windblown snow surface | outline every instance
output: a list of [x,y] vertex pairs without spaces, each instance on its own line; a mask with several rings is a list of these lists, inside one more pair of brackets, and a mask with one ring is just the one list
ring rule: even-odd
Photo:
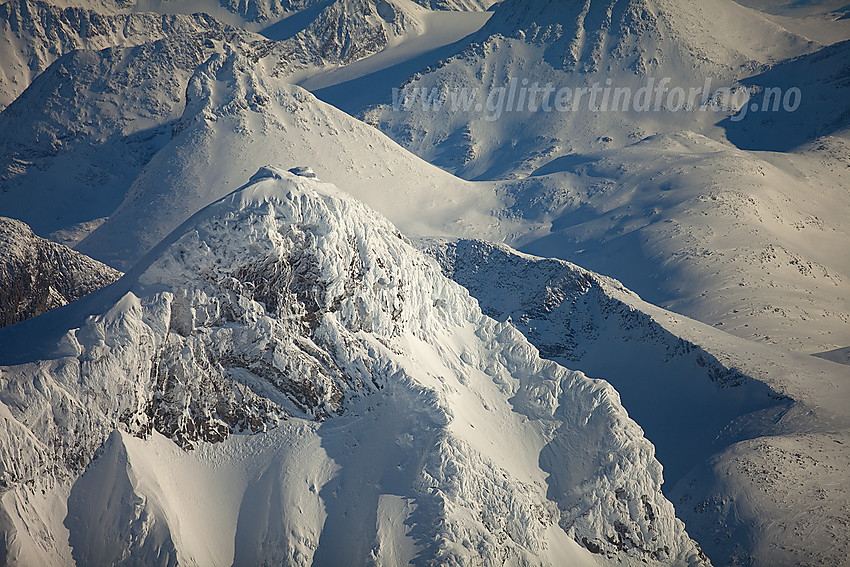
[[[443,276],[438,265],[415,249],[390,223],[332,186],[265,167],[246,186],[195,215],[157,247],[124,279],[82,301],[98,314],[78,322],[79,304],[26,323],[32,327],[63,322],[70,330],[31,362],[2,367],[3,524],[8,564],[110,564],[123,561],[148,564],[429,564],[540,565],[619,563],[708,564],[661,492],[662,472],[651,445],[620,404],[619,395],[610,385],[544,360],[513,326],[487,318],[464,289]],[[17,351],[28,332],[2,333],[3,354]]]

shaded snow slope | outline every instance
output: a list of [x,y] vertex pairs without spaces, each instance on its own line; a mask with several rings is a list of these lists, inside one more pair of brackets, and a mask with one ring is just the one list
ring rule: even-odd
[[[438,265],[417,251],[389,222],[331,186],[271,168],[262,168],[248,185],[196,214],[124,278],[100,294],[85,299],[98,315],[76,324],[71,306],[53,317],[28,322],[75,325],[45,359],[2,368],[4,521],[10,564],[40,554],[59,564],[69,555],[82,564],[117,557],[216,564],[277,562],[333,564],[412,556],[424,564],[477,560],[485,564],[592,564],[594,557],[623,563],[700,564],[705,562],[660,491],[661,469],[639,427],[626,414],[613,387],[542,359],[513,326],[487,318],[462,288],[441,275]],[[5,358],[26,334],[0,331]],[[20,528],[36,521],[46,526],[41,532]],[[117,429],[148,439],[145,443],[113,432]],[[219,487],[213,500],[199,486]],[[160,433],[177,443],[164,446]],[[177,445],[199,451],[180,454]]]
[[850,394],[844,367],[804,356],[792,356],[779,349],[754,344],[650,305],[615,281],[562,261],[528,256],[500,246],[477,241],[427,242],[426,249],[439,260],[445,273],[468,289],[487,315],[516,326],[544,356],[594,376],[606,376],[621,395],[625,406],[656,447],[665,471],[665,494],[671,495],[690,532],[716,564],[788,565],[793,564],[841,564],[846,560],[850,495],[843,474],[850,462],[847,448]]
[[801,90],[799,105],[787,107],[794,108],[793,112],[782,111],[784,107],[771,102],[769,108],[777,107],[781,112],[748,112],[742,120],[740,114],[732,119],[727,119],[719,124],[725,128],[726,137],[737,147],[750,150],[766,150],[776,152],[787,152],[804,148],[809,144],[831,135],[840,135],[850,127],[850,82],[847,78],[847,70],[850,66],[850,40],[828,46],[814,53],[778,64],[760,74],[742,80],[741,84],[753,91],[752,101],[764,108],[763,94],[770,88],[786,94],[796,87]]
[[389,92],[391,88],[431,64],[437,63],[446,56],[456,52],[460,41],[471,37],[492,16],[492,12],[452,12],[432,11],[417,15],[419,24],[416,35],[398,38],[388,47],[373,55],[347,65],[308,71],[303,79],[295,74],[296,83],[324,99],[329,98],[326,91],[344,82],[346,91],[338,97],[332,97],[338,108],[344,110],[357,109],[374,102],[376,94],[382,89]]
[[0,216],[0,326],[9,325],[71,302],[111,283],[119,278],[122,273],[59,244],[37,237],[25,223]]
[[812,355],[841,364],[845,364],[850,365],[850,347],[844,347],[820,353],[815,353]]

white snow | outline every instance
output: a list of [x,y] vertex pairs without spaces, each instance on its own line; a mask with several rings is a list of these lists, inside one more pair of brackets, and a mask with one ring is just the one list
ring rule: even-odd
[[[487,314],[499,320],[510,320],[545,356],[594,376],[605,376],[622,396],[624,405],[655,446],[665,472],[664,492],[672,498],[690,533],[717,564],[751,561],[767,564],[840,563],[846,553],[841,543],[849,538],[842,518],[850,503],[843,472],[850,463],[843,447],[850,423],[850,384],[845,367],[803,355],[793,355],[773,346],[755,344],[647,303],[617,282],[562,261],[527,256],[504,247],[475,241],[431,242],[424,243],[451,277],[468,288]],[[798,533],[814,534],[801,542]],[[813,513],[813,500],[822,513]]]

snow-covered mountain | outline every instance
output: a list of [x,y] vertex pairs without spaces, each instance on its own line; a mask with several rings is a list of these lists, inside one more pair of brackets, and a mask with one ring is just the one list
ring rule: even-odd
[[[850,30],[837,2],[611,0],[385,0],[12,0],[0,6],[0,135],[0,214],[24,221],[37,233],[128,272],[121,280],[64,306],[0,330],[0,553],[12,564],[297,564],[701,564],[734,565],[846,564],[848,557],[850,425],[846,356],[850,334],[848,66]],[[592,109],[587,91],[575,110],[515,109],[531,90],[501,101],[487,97],[519,87],[626,88],[634,95],[664,79],[666,90],[710,87],[678,111]],[[43,303],[56,295],[38,280],[63,281],[83,260],[13,224],[11,240],[19,271],[40,276],[25,299]],[[778,88],[783,109],[756,108],[761,96]],[[786,112],[784,95],[797,92],[800,106]],[[724,86],[743,100],[724,106]],[[412,249],[410,237],[440,262]]]
[[[742,336],[810,353],[842,347],[848,335],[847,255],[836,252],[850,245],[843,220],[850,211],[846,190],[848,85],[842,72],[850,54],[846,41],[822,47],[782,29],[759,12],[726,1],[709,3],[642,2],[532,3],[524,9],[501,2],[470,47],[414,76],[396,92],[396,100],[365,111],[364,118],[424,159],[471,180],[504,179],[505,215],[521,215],[533,229],[524,234],[505,234],[501,240],[530,253],[558,257],[619,279],[652,302]],[[635,111],[589,110],[589,93],[575,110],[554,111],[555,95],[550,91],[550,112],[542,111],[539,91],[535,108],[515,108],[533,85],[576,89],[599,85],[597,105],[602,107],[602,88],[627,89],[635,96],[652,81],[654,86],[669,78],[666,88],[703,89],[709,78],[710,102],[722,86],[751,89],[756,106],[768,88],[801,89],[802,104],[792,112],[716,111],[696,96],[693,110]],[[750,150],[793,150],[794,154],[754,153]],[[478,93],[465,108],[463,93]]]
[[421,19],[426,10],[413,2],[394,1],[350,0],[337,0],[328,5],[302,30],[288,41],[297,45],[298,50],[314,54],[320,62],[345,65],[380,51],[396,38],[407,35],[415,35],[423,30]]
[[[187,102],[181,117],[172,127],[173,138],[145,165],[130,187],[125,198],[108,220],[77,246],[79,250],[112,265],[127,267],[198,209],[237,187],[248,171],[268,163],[311,163],[318,176],[341,185],[350,178],[346,190],[389,217],[406,232],[421,234],[450,234],[479,231],[482,225],[492,224],[494,236],[500,223],[489,212],[502,206],[492,186],[467,183],[417,158],[374,129],[318,100],[302,89],[262,73],[250,59],[234,51],[213,55],[195,70],[187,88]],[[503,224],[516,224],[506,218]]]
[[337,0],[333,2],[221,2],[176,1],[110,2],[47,2],[40,0],[11,0],[0,5],[0,111],[16,99],[37,76],[63,55],[78,49],[98,50],[113,47],[133,46],[168,38],[183,40],[187,34],[206,33],[215,38],[235,27],[264,34],[269,38],[282,41],[265,45],[265,52],[273,52],[278,73],[346,64],[376,53],[389,45],[418,35],[424,31],[430,10],[483,10],[476,0],[435,2],[440,6],[423,6],[408,0],[375,1],[353,0]]
[[[451,222],[474,201],[496,203],[494,192],[458,179],[410,154],[380,133],[271,74],[279,59],[265,50],[272,44],[258,36],[240,33],[212,38],[201,35],[166,39],[136,47],[74,52],[51,67],[13,104],[0,115],[0,145],[3,149],[0,206],[5,213],[27,221],[42,236],[81,223],[112,216],[80,249],[100,259],[128,268],[147,250],[197,210],[237,187],[246,174],[267,162],[296,163],[310,161],[323,178],[341,183],[350,179],[348,188],[408,230],[429,221],[424,211],[435,209],[438,219],[427,226],[438,226],[444,216]],[[387,198],[396,192],[389,178],[406,179],[408,200],[399,201]]]
[[[847,193],[849,145],[842,137],[825,138],[802,151],[789,155],[745,152],[690,132],[651,137],[628,147],[556,158],[516,185],[521,190],[514,193],[523,203],[538,198],[537,206],[549,214],[550,229],[516,242],[525,252],[570,260],[594,271],[616,277],[648,301],[746,338],[809,353],[840,347],[850,332],[850,298],[847,287],[850,264],[840,250],[850,245],[844,219],[850,210]],[[552,196],[539,204],[542,195]]]
[[165,37],[203,32],[222,32],[225,26],[206,15],[162,15],[151,13],[105,14],[79,7],[62,7],[38,0],[10,0],[0,5],[0,109],[4,108],[19,96],[34,79],[62,55],[78,49],[101,49],[117,46],[130,46],[151,42]]
[[117,48],[97,52],[81,50],[69,54],[39,76],[25,92],[0,115],[0,160],[2,164],[0,204],[4,213],[26,221],[37,233],[44,235],[84,222],[106,217],[119,205],[129,185],[142,167],[171,137],[171,128],[184,108],[185,86],[194,71],[214,49],[212,41],[207,45],[203,35],[190,35],[181,39],[164,39],[125,50]]
[[[447,279],[387,221],[332,186],[271,168],[263,168],[242,188],[193,216],[120,281],[74,305],[0,332],[5,359],[32,333],[41,334],[41,352],[32,361],[2,368],[3,527],[7,535],[7,564],[112,563],[116,561],[217,564],[376,562],[464,563],[513,564],[708,564],[661,492],[661,469],[639,427],[627,416],[613,387],[542,359],[513,326],[487,318],[463,288]],[[64,324],[68,331],[55,346],[40,329]]]
[[[510,177],[537,167],[559,155],[607,147],[621,147],[655,134],[686,129],[716,137],[721,136],[714,124],[729,114],[712,110],[704,103],[715,91],[776,62],[815,50],[818,45],[783,29],[760,14],[728,0],[704,2],[637,0],[622,2],[595,0],[589,2],[523,1],[499,2],[493,15],[465,49],[419,72],[402,85],[390,85],[375,93],[378,106],[367,111],[364,118],[420,156],[468,179]],[[663,78],[668,89],[681,88],[685,94],[676,112],[666,111],[667,93],[663,93],[660,110],[655,112],[655,88]],[[544,93],[529,94],[532,87],[541,89],[551,85],[547,106],[555,109],[557,92],[569,87],[571,95],[562,111],[542,112]],[[627,89],[633,94],[623,111],[623,98],[613,98],[614,88]],[[643,110],[638,93],[649,86],[649,111]],[[588,89],[596,84],[599,89],[592,104],[589,92],[579,96],[575,89]],[[403,89],[390,104],[390,87]],[[607,86],[610,91],[603,106],[603,93]],[[444,104],[429,104],[432,99],[445,100]]]
[[[515,326],[548,358],[592,376],[605,376],[622,396],[624,405],[653,443],[665,471],[665,494],[670,495],[689,530],[716,564],[843,564],[850,538],[841,519],[850,504],[850,492],[842,478],[850,460],[841,447],[850,437],[846,369],[808,356],[790,356],[782,350],[751,343],[646,303],[618,282],[559,260],[527,256],[505,247],[478,241],[425,241],[425,250],[438,259],[445,273],[468,289],[487,315]],[[766,516],[783,518],[782,522],[764,522]],[[819,534],[801,539],[799,533]]]
[[121,273],[101,263],[91,259],[62,245],[36,236],[26,224],[12,219],[0,217],[0,326],[6,326],[66,304],[80,298],[117,280]]
[[[27,221],[41,235],[112,216],[79,250],[123,269],[185,219],[263,163],[313,163],[323,178],[342,184],[408,232],[449,234],[503,240],[533,253],[564,258],[619,278],[651,301],[744,336],[814,353],[842,347],[850,316],[843,284],[849,269],[839,251],[848,235],[841,227],[847,209],[842,167],[847,148],[840,135],[822,139],[808,151],[792,157],[750,154],[688,132],[646,138],[623,149],[615,147],[575,155],[559,143],[551,147],[535,125],[519,124],[507,145],[504,119],[481,131],[481,139],[507,154],[493,159],[530,177],[500,184],[465,183],[415,159],[372,130],[286,84],[285,76],[295,68],[323,64],[314,47],[299,46],[296,37],[280,44],[241,31],[212,36],[200,35],[166,39],[133,48],[75,53],[55,65],[0,118],[5,159],[0,203],[5,213]],[[806,70],[817,71],[818,98],[831,104],[806,103],[798,112],[781,115],[784,131],[830,133],[843,122],[825,110],[845,99],[847,87],[832,72],[847,58],[846,44],[838,44],[788,64],[788,86]],[[745,121],[727,124],[730,137],[753,142],[769,140],[777,124],[753,115]],[[469,117],[462,112],[444,120],[431,112],[422,126],[431,134],[452,120]],[[528,138],[536,169],[516,165],[522,138]],[[479,155],[459,141],[476,138],[451,134],[445,141],[450,151]],[[390,199],[395,183],[407,186],[408,199]],[[766,87],[776,82],[769,71],[750,82]],[[566,131],[549,117],[537,118],[563,136]],[[808,185],[814,177],[821,179],[817,202]],[[477,58],[452,60],[473,69]],[[769,217],[759,212],[766,207],[774,211]],[[679,27],[675,38],[689,36]],[[689,164],[671,168],[671,160]]]

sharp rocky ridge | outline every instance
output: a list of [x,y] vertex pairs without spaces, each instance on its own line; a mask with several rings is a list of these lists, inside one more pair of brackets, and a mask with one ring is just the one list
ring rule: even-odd
[[[588,551],[627,564],[660,563],[708,564],[661,492],[662,470],[640,428],[629,418],[612,386],[542,359],[515,327],[486,317],[465,290],[441,274],[438,264],[418,251],[384,218],[330,185],[270,167],[259,170],[249,184],[194,215],[110,289],[83,300],[97,314],[69,330],[49,357],[2,368],[3,520],[15,535],[9,558],[70,556],[84,564],[104,557],[157,555],[173,560],[192,556],[191,542],[181,536],[165,502],[155,507],[143,481],[131,482],[134,497],[123,503],[137,537],[104,541],[96,504],[85,514],[74,507],[74,499],[105,463],[126,462],[135,442],[121,435],[171,439],[177,446],[209,455],[246,437],[287,435],[298,422],[330,452],[341,429],[359,450],[335,458],[340,486],[362,474],[364,464],[391,454],[396,471],[380,473],[365,493],[398,494],[413,508],[418,528],[405,536],[417,552],[440,563],[482,560],[484,564],[556,564],[561,544],[583,562]],[[44,542],[15,527],[29,523],[44,494],[71,494],[65,524],[74,549],[68,550],[57,537]],[[323,539],[336,523],[327,521],[297,546],[292,532],[279,533],[294,565],[326,560],[336,553]],[[331,496],[321,488],[327,510],[358,508],[341,486]],[[369,531],[363,553],[380,553],[387,533]],[[354,434],[370,416],[388,420],[383,431],[366,428]],[[288,490],[303,499],[317,496],[304,482]],[[374,447],[367,438],[388,436],[393,448]],[[10,348],[18,335],[0,335]]]
[[74,301],[115,281],[121,276],[121,272],[62,245],[37,236],[25,223],[0,216],[0,326],[9,325]]

